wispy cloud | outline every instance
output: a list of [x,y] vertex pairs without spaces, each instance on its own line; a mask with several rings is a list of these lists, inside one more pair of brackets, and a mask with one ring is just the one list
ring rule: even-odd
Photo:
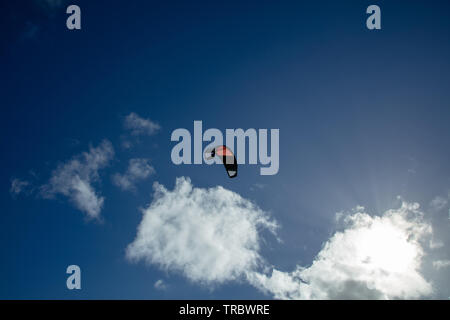
[[445,244],[441,241],[436,241],[433,239],[431,239],[429,243],[430,250],[431,249],[438,249],[443,247],[444,245]]
[[447,207],[448,203],[448,197],[437,196],[430,202],[430,206],[433,210],[438,211],[440,211]]
[[132,135],[152,135],[156,133],[161,128],[159,124],[149,119],[143,118],[136,114],[137,113],[132,112],[125,118],[124,125],[125,129],[129,130]]
[[254,183],[251,187],[250,185],[250,191],[253,191],[262,190],[268,186],[265,184],[258,183]]
[[154,288],[158,290],[163,291],[167,290],[167,286],[165,282],[161,279],[157,280],[154,284]]
[[123,190],[135,190],[135,184],[140,181],[144,180],[156,171],[154,169],[150,164],[148,159],[142,159],[136,158],[138,159],[133,159],[129,160],[129,164],[127,169],[124,174],[115,173],[112,177],[113,184],[119,187]]
[[52,172],[52,176],[47,184],[41,187],[41,193],[44,198],[53,198],[56,194],[61,194],[67,197],[78,209],[87,214],[88,218],[99,218],[104,201],[104,197],[100,196],[95,190],[92,183],[99,180],[99,176],[98,171],[108,165],[114,154],[114,150],[111,143],[105,139],[97,148],[91,147],[89,152],[85,152],[60,165]]
[[22,180],[17,178],[13,178],[11,182],[10,193],[14,196],[15,196],[25,191],[30,186],[30,182],[28,181]]
[[446,268],[450,267],[450,260],[435,260],[437,261],[433,261],[433,266],[434,268],[440,270],[438,269]]

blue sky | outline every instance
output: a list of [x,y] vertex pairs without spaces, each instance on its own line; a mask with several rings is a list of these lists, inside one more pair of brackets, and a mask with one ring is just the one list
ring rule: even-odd
[[[368,1],[296,1],[288,2],[256,1],[161,1],[73,1],[82,11],[82,30],[70,31],[65,27],[67,2],[45,0],[3,4],[0,47],[2,82],[0,88],[2,112],[0,130],[1,156],[0,273],[0,298],[125,299],[248,299],[298,297],[291,293],[284,295],[274,290],[275,276],[270,284],[248,278],[248,271],[220,282],[193,279],[165,256],[166,268],[157,263],[134,262],[127,258],[127,247],[134,241],[145,210],[154,199],[152,184],[156,181],[173,191],[177,177],[189,177],[193,186],[202,190],[220,185],[254,203],[280,225],[275,236],[262,231],[257,254],[265,260],[258,273],[270,277],[263,267],[278,269],[295,284],[292,273],[299,266],[310,267],[338,231],[352,241],[351,230],[373,230],[358,223],[343,228],[336,221],[336,212],[356,213],[351,209],[362,205],[369,218],[384,217],[387,210],[401,208],[401,202],[419,203],[424,217],[407,231],[395,223],[400,234],[419,233],[419,225],[433,228],[414,244],[420,266],[412,265],[413,277],[427,282],[433,290],[418,281],[420,295],[405,298],[445,298],[449,297],[449,226],[450,154],[448,150],[450,83],[448,2],[442,1],[378,1],[382,14],[382,30],[369,31],[365,24]],[[257,165],[241,165],[237,179],[228,179],[222,168],[203,165],[174,165],[170,159],[172,131],[180,127],[193,131],[193,120],[202,120],[204,128],[280,128],[280,170],[276,176],[261,176]],[[44,199],[41,187],[49,184],[55,169],[91,148],[96,148],[107,138],[115,153],[90,179],[95,192],[104,198],[100,221],[90,219],[63,194],[53,194],[54,199]],[[145,159],[155,172],[136,182],[135,191],[125,191],[115,185],[112,176],[126,172],[130,159]],[[123,125],[132,113],[161,127],[156,132],[134,135]],[[67,291],[65,268],[72,263],[82,267],[82,290]],[[375,279],[366,280],[363,275],[355,281],[387,298],[395,297],[395,291],[389,291]],[[298,291],[314,293],[310,297],[328,298],[339,297],[314,286],[314,276],[301,274],[310,287]],[[11,190],[14,178],[29,183],[19,193]],[[204,219],[203,207],[193,207],[194,217]],[[162,290],[153,286],[159,279],[166,285]],[[181,263],[194,263],[188,255]],[[425,247],[431,240],[439,245]]]

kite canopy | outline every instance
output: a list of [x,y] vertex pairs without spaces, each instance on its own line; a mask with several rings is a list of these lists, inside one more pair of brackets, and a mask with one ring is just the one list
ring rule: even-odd
[[230,178],[233,178],[237,176],[237,162],[235,157],[232,151],[227,147],[223,145],[212,149],[207,150],[206,153],[206,157],[207,159],[211,159],[215,157],[216,156],[220,157],[221,160],[225,167],[227,173]]

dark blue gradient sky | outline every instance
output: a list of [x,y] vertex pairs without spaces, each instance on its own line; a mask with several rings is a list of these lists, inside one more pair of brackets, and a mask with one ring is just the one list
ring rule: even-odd
[[[43,7],[32,1],[3,1],[1,5],[0,58],[1,81],[0,90],[1,205],[0,220],[0,298],[144,298],[237,298],[258,299],[266,296],[245,283],[230,283],[212,290],[193,284],[176,274],[163,272],[156,267],[133,264],[125,259],[125,248],[134,238],[142,215],[139,209],[151,202],[152,185],[155,180],[171,189],[177,176],[190,176],[194,185],[201,187],[221,185],[254,201],[280,222],[282,243],[269,238],[269,245],[262,248],[262,255],[282,270],[291,270],[297,264],[308,265],[334,230],[335,213],[361,204],[376,214],[396,205],[398,195],[426,206],[437,195],[446,194],[450,187],[450,87],[449,1],[71,1],[82,8],[82,31],[68,31],[65,26],[65,6]],[[280,172],[274,176],[259,176],[259,166],[241,166],[239,180],[229,180],[222,171],[205,166],[174,166],[170,159],[170,133],[177,128],[193,129],[193,120],[202,120],[204,128],[280,128]],[[106,196],[102,224],[84,221],[82,214],[64,199],[55,201],[45,200],[35,195],[12,197],[9,191],[12,177],[23,178],[39,185],[45,184],[56,165],[87,149],[90,144],[97,145],[104,139],[109,139],[117,149],[113,165],[102,172],[101,193]],[[139,185],[137,193],[125,193],[111,185],[109,177],[115,172],[124,170],[130,157],[149,157],[157,174]],[[130,111],[158,122],[163,128],[158,135],[143,138],[132,150],[121,149],[122,120]],[[83,291],[67,291],[65,268],[70,264],[79,264],[83,271]],[[368,31],[365,24],[367,6],[375,3],[382,9],[382,30]],[[436,232],[445,238],[449,228],[448,220],[437,221]],[[154,290],[153,282],[163,277],[170,287],[165,291]],[[266,185],[260,190],[251,189],[255,183]]]

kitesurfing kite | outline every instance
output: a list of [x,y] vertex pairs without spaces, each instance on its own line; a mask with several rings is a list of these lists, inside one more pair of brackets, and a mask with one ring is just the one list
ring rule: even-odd
[[205,156],[207,160],[213,159],[216,156],[220,157],[221,160],[224,165],[229,178],[233,178],[237,176],[237,162],[235,157],[232,151],[227,147],[223,145],[213,148],[209,149],[205,151]]

